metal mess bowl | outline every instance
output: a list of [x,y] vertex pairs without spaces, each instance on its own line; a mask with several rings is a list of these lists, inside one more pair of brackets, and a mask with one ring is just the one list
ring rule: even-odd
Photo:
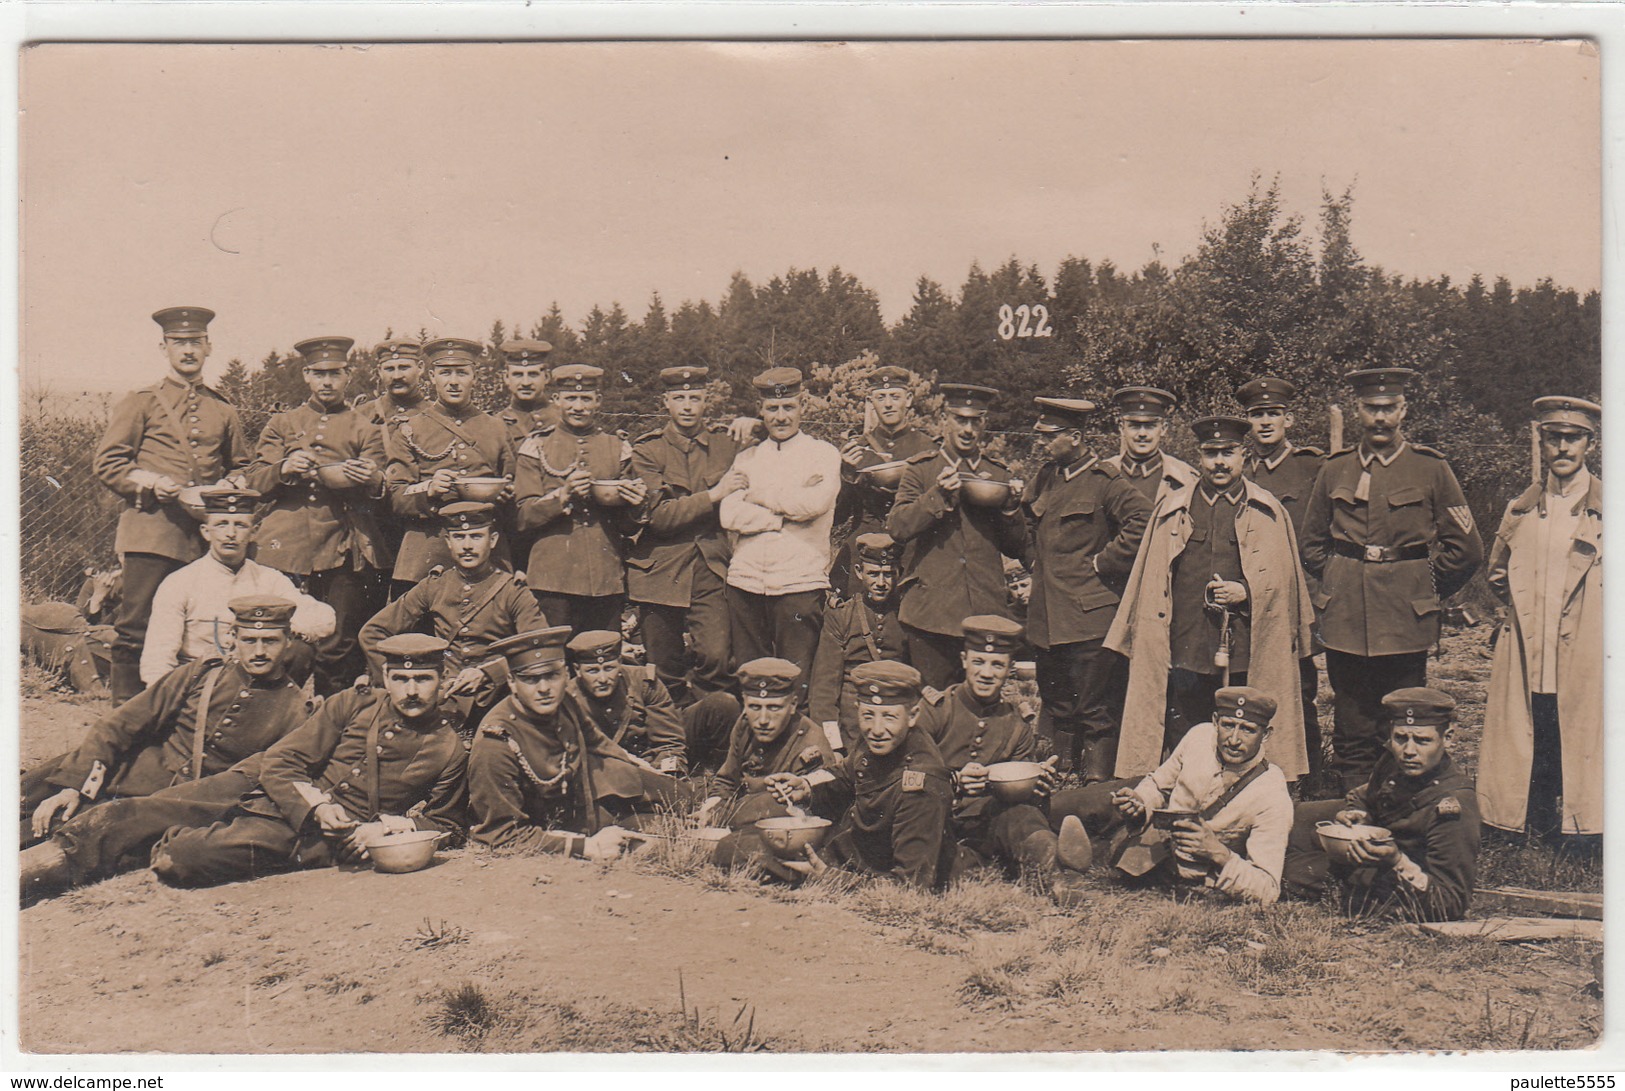
[[202,497],[205,486],[190,486],[180,490],[176,499],[178,504],[193,518],[201,522],[206,518],[206,511]]
[[987,770],[988,791],[996,798],[1007,803],[1023,803],[1031,800],[1046,770],[1041,763],[1027,761],[993,763]]
[[353,488],[357,483],[352,481],[344,472],[344,462],[332,462],[317,467],[316,474],[318,481],[325,487],[331,490],[341,490]]
[[880,487],[894,490],[900,482],[908,463],[904,461],[889,461],[860,469],[859,472],[867,477],[871,483]]
[[1009,502],[1011,490],[1008,482],[969,477],[964,477],[961,482],[960,494],[965,503],[972,506],[1002,508]]
[[827,835],[831,822],[823,818],[809,815],[769,818],[758,820],[756,825],[769,849],[774,855],[782,859],[799,859],[804,857],[804,851],[808,846],[819,847]]
[[621,494],[619,490],[623,482],[619,479],[604,479],[591,481],[590,492],[593,502],[603,507],[618,507],[627,506],[628,502]]
[[460,501],[490,503],[496,501],[508,483],[504,477],[462,477],[455,482],[456,493]]
[[1392,841],[1393,835],[1388,829],[1368,824],[1346,825],[1329,820],[1316,823],[1316,833],[1321,846],[1333,859],[1354,864],[1353,849],[1356,844],[1379,844]]
[[415,830],[380,835],[367,843],[367,851],[376,871],[387,873],[405,873],[417,871],[427,866],[433,856],[439,840],[446,835],[440,832]]

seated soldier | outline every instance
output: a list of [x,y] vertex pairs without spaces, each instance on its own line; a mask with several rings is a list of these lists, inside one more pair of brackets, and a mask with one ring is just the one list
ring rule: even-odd
[[[1032,727],[1004,697],[1003,691],[1024,636],[1024,627],[1003,617],[982,614],[963,621],[964,648],[960,655],[965,679],[924,698],[917,728],[932,737],[954,777],[953,831],[961,847],[955,869],[996,861],[1008,869],[1027,867],[1047,869],[1054,865],[1057,839],[1044,812],[1035,803],[1005,804],[988,793],[988,766],[1008,761],[1039,761],[1041,748]],[[1057,782],[1052,756],[1039,787],[1039,801],[1048,796]]]
[[[1391,692],[1381,701],[1389,731],[1387,746],[1367,783],[1350,791],[1345,799],[1299,804],[1287,852],[1285,875],[1290,892],[1318,898],[1329,876],[1341,884],[1345,912],[1396,912],[1412,919],[1435,921],[1464,919],[1472,899],[1481,832],[1479,804],[1472,782],[1458,769],[1448,752],[1456,701],[1435,688],[1412,687]],[[1319,843],[1315,824],[1328,820],[1347,825],[1369,824],[1391,831],[1392,841],[1354,843],[1355,864],[1333,863]]]
[[[1236,685],[1218,690],[1212,722],[1194,725],[1167,760],[1145,778],[1104,781],[1057,793],[1050,802],[1050,818],[1060,832],[1058,861],[1066,868],[1082,872],[1094,856],[1088,834],[1111,834],[1130,824],[1143,830],[1138,839],[1120,838],[1119,868],[1136,877],[1170,879],[1245,900],[1272,904],[1279,896],[1283,857],[1292,822],[1292,804],[1283,772],[1262,757],[1277,702],[1254,688]],[[1064,902],[1067,883],[1064,875],[1055,892]]]
[[304,721],[307,711],[302,692],[285,671],[290,645],[289,624],[296,605],[287,599],[260,596],[232,599],[234,650],[229,660],[214,657],[196,660],[175,669],[97,721],[77,748],[23,774],[21,785],[21,843],[26,845],[46,837],[81,810],[113,799],[149,796],[164,789],[215,775],[272,745]]
[[688,809],[693,793],[682,781],[656,772],[650,764],[625,750],[599,730],[577,697],[569,694],[565,647],[570,628],[561,626],[523,633],[493,645],[491,651],[505,656],[512,693],[497,704],[482,721],[470,755],[469,784],[473,837],[490,848],[565,854],[592,859],[614,858],[634,839],[630,830],[659,806]]
[[885,660],[904,661],[906,649],[897,615],[897,573],[901,550],[888,534],[881,533],[858,534],[854,547],[857,578],[861,593],[825,611],[818,646],[812,666],[808,713],[824,730],[832,746],[849,750],[854,745],[857,731],[857,704],[854,692],[846,680],[851,669],[861,663]]
[[333,634],[337,620],[333,607],[300,591],[286,574],[248,558],[257,527],[258,492],[221,486],[201,493],[205,513],[200,533],[208,547],[206,554],[167,575],[154,594],[139,666],[140,681],[149,687],[178,665],[206,658],[223,658],[230,652],[229,633],[233,620],[226,605],[235,598],[270,595],[291,601],[296,606],[288,629],[298,639],[283,663],[288,675],[301,686],[312,672],[315,654],[312,644]]
[[682,776],[702,764],[718,749],[739,713],[739,701],[725,691],[712,694],[679,711],[653,666],[623,663],[623,634],[606,630],[593,630],[578,634],[565,645],[574,674],[569,690],[602,733],[631,752],[650,761],[659,772]]
[[161,880],[176,886],[204,886],[281,872],[365,861],[368,843],[380,834],[413,830],[437,831],[460,841],[464,830],[466,799],[466,751],[455,731],[454,720],[440,709],[446,641],[414,632],[387,639],[376,647],[385,662],[382,689],[346,690],[326,700],[315,715],[263,754],[253,788],[223,816],[206,827],[176,826],[167,831],[151,852],[151,868]]
[[885,661],[858,665],[851,674],[859,695],[859,737],[856,748],[833,766],[807,775],[776,773],[767,777],[767,788],[784,804],[810,800],[815,811],[836,821],[821,855],[809,848],[807,861],[786,861],[786,866],[805,875],[822,873],[830,863],[864,874],[882,876],[925,890],[946,886],[955,849],[950,833],[952,793],[951,775],[930,735],[916,729],[924,683],[919,672],[906,664]]
[[419,630],[426,618],[432,621],[434,635],[449,643],[445,667],[448,679],[440,698],[458,710],[458,731],[470,738],[480,718],[500,698],[503,673],[500,658],[486,664],[493,642],[547,625],[533,596],[512,572],[496,567],[492,554],[501,536],[495,527],[495,509],[491,504],[459,502],[440,509],[441,532],[455,567],[448,571],[439,567],[371,618],[361,629],[358,637],[376,684],[384,667],[378,645],[388,637]]

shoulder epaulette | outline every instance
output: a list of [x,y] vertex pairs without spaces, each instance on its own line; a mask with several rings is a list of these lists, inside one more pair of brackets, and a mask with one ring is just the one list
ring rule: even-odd
[[445,565],[435,565],[430,569],[425,577],[427,579],[437,579],[443,576],[446,570]]
[[639,436],[633,441],[634,445],[642,444],[646,442],[659,438],[663,435],[663,429],[658,429]]
[[1435,448],[1423,445],[1412,443],[1410,445],[1412,449],[1419,453],[1442,460],[1446,460],[1445,454]]
[[1120,478],[1124,475],[1118,466],[1104,459],[1097,459],[1091,470],[1109,478]]
[[1318,458],[1323,458],[1327,454],[1321,449],[1313,446],[1305,445],[1295,447],[1294,454],[1299,453],[1308,454]]
[[496,738],[507,738],[507,721],[488,719],[479,726],[479,733]]
[[1334,458],[1338,458],[1355,454],[1357,449],[1355,446],[1345,446],[1334,451],[1326,457],[1329,459]]
[[716,434],[729,432],[730,428],[728,424],[723,422],[715,422],[706,426],[706,431]]
[[928,689],[923,696],[923,700],[927,703],[933,705],[941,705],[948,695],[948,690],[936,690]]
[[941,452],[937,449],[931,449],[919,452],[907,458],[905,461],[909,463],[917,463],[927,461],[936,457]]

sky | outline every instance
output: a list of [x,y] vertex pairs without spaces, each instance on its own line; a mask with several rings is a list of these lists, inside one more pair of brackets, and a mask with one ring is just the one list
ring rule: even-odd
[[1591,290],[1601,282],[1600,71],[1595,49],[1576,42],[1446,41],[1140,42],[283,46],[40,45],[24,52],[22,78],[23,389],[120,390],[149,383],[165,368],[151,311],[183,303],[213,308],[211,379],[235,356],[251,364],[306,337],[341,334],[370,345],[390,328],[483,338],[492,319],[529,324],[556,301],[577,326],[591,305],[620,302],[635,321],[658,290],[670,311],[685,299],[719,299],[736,269],[759,282],[792,268],[840,266],[876,291],[888,322],[904,314],[920,274],[957,289],[974,259],[991,268],[1013,255],[1049,274],[1069,254],[1137,270],[1156,256],[1175,264],[1258,174],[1279,179],[1286,204],[1313,225],[1322,188],[1354,188],[1354,243],[1368,261],[1405,276],[1497,277]]

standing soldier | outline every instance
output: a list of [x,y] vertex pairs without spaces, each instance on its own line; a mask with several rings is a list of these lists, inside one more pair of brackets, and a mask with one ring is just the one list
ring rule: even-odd
[[1547,478],[1509,503],[1489,556],[1489,585],[1509,608],[1506,624],[1495,646],[1477,783],[1486,823],[1549,838],[1560,833],[1596,835],[1603,831],[1603,718],[1602,697],[1601,484],[1587,469],[1585,459],[1593,446],[1602,407],[1574,397],[1545,397],[1534,402]]
[[636,608],[649,659],[676,700],[699,698],[728,688],[731,647],[726,587],[730,548],[717,516],[722,499],[746,486],[745,476],[731,465],[740,447],[723,426],[707,426],[705,421],[707,368],[685,366],[662,369],[663,402],[670,421],[661,429],[641,436],[633,443],[632,468],[648,489],[648,522],[628,551],[627,591]]
[[809,710],[813,720],[821,726],[831,747],[851,749],[857,734],[857,700],[848,672],[858,664],[885,660],[902,661],[907,657],[905,643],[897,611],[896,592],[899,551],[889,534],[865,533],[855,539],[856,576],[862,592],[825,611],[817,653],[813,662]]
[[867,403],[875,418],[874,427],[848,441],[841,449],[843,482],[835,517],[836,526],[843,524],[850,515],[853,519],[846,547],[841,551],[831,575],[832,585],[839,594],[854,595],[860,592],[852,577],[856,562],[856,541],[860,535],[883,532],[896,494],[896,483],[886,484],[874,474],[862,472],[870,468],[907,459],[922,452],[934,450],[937,442],[925,431],[909,423],[913,404],[912,385],[916,377],[907,369],[890,365],[877,368],[870,376]]
[[1148,387],[1125,387],[1112,392],[1111,399],[1118,412],[1122,454],[1102,460],[1121,471],[1153,506],[1171,492],[1188,491],[1194,487],[1198,474],[1193,467],[1163,450],[1169,414],[1177,404],[1177,398],[1167,391]]
[[[400,591],[423,579],[433,567],[451,563],[435,517],[439,506],[458,500],[457,482],[464,477],[504,477],[513,480],[514,454],[503,424],[473,405],[474,371],[482,349],[477,342],[456,338],[439,338],[423,346],[435,392],[435,400],[385,425],[384,440],[388,463],[386,478],[392,510],[403,518],[405,528],[392,577]],[[499,547],[498,566],[508,567],[506,546]]]
[[1266,753],[1291,782],[1308,771],[1296,664],[1310,646],[1313,615],[1290,520],[1276,498],[1241,475],[1249,423],[1241,417],[1201,417],[1191,425],[1200,451],[1201,477],[1197,487],[1172,492],[1157,503],[1105,645],[1129,658],[1128,688],[1116,766],[1117,777],[1139,776],[1156,768],[1195,724],[1208,722],[1220,687],[1247,684],[1268,693],[1282,693]]
[[408,339],[390,339],[379,343],[374,349],[374,359],[382,392],[372,399],[357,403],[356,408],[369,420],[381,427],[398,423],[424,406],[426,399],[421,389],[422,363],[420,342]]
[[259,562],[291,575],[309,594],[332,607],[336,617],[335,631],[316,646],[315,692],[324,697],[349,686],[366,667],[357,642],[358,629],[380,607],[381,573],[391,562],[374,518],[374,503],[382,499],[384,458],[381,428],[345,402],[345,392],[352,374],[347,355],[354,342],[348,337],[307,339],[294,347],[305,359],[303,374],[312,394],[308,404],[273,416],[261,434],[255,461],[245,473],[249,484],[272,507],[262,518],[257,535]]
[[1395,690],[1426,685],[1427,650],[1439,639],[1442,603],[1462,587],[1482,563],[1484,552],[1468,503],[1445,457],[1438,451],[1406,442],[1402,429],[1407,413],[1405,389],[1416,373],[1403,367],[1359,370],[1346,377],[1354,390],[1362,436],[1358,445],[1331,454],[1317,478],[1304,519],[1301,556],[1308,575],[1321,581],[1314,598],[1334,696],[1333,767],[1348,789],[1365,781],[1383,748],[1381,721],[1383,696]]
[[[1250,423],[1254,448],[1248,460],[1246,475],[1275,496],[1291,518],[1294,532],[1302,539],[1304,517],[1312,488],[1326,454],[1315,447],[1294,445],[1287,436],[1294,422],[1289,406],[1297,388],[1287,380],[1268,376],[1255,379],[1241,386],[1235,393]],[[1322,740],[1317,711],[1318,675],[1313,653],[1299,660],[1301,691],[1310,774],[1317,774],[1321,766]],[[1308,579],[1311,597],[1318,588],[1318,580]],[[1320,651],[1318,641],[1311,645],[1311,653]]]
[[125,499],[114,544],[124,568],[124,592],[115,623],[116,637],[112,647],[109,686],[115,704],[141,691],[139,667],[153,596],[164,577],[205,552],[194,522],[177,501],[182,488],[214,484],[247,463],[248,454],[237,412],[222,396],[199,379],[211,348],[206,328],[215,314],[202,307],[173,307],[152,315],[163,331],[163,346],[171,372],[156,384],[127,395],[114,409],[94,457],[93,470],[102,483]]
[[[988,409],[1000,392],[984,386],[944,383],[942,415],[943,445],[940,450],[922,452],[910,457],[886,526],[890,535],[904,546],[900,614],[910,661],[931,689],[944,689],[958,672],[962,619],[972,615],[1001,614],[1006,611],[1008,594],[1001,555],[1020,558],[1027,538],[1019,485],[1005,465],[982,452]],[[985,504],[963,493],[967,480],[1009,485],[1003,500]]]
[[533,432],[543,426],[556,426],[559,422],[559,412],[546,392],[548,378],[546,359],[553,349],[550,343],[537,340],[519,339],[502,342],[498,349],[504,365],[504,383],[510,395],[510,402],[495,415],[505,426],[511,441],[516,448]]
[[597,424],[602,368],[570,363],[553,369],[551,377],[561,421],[557,427],[542,426],[519,447],[516,491],[519,533],[536,535],[528,559],[524,559],[528,584],[550,621],[576,630],[620,630],[626,592],[625,541],[636,530],[648,491],[643,481],[630,473],[631,448],[623,439],[604,432]]
[[840,486],[840,451],[802,431],[802,373],[794,368],[776,367],[754,376],[767,440],[736,455],[734,466],[745,478],[744,488],[725,497],[720,508],[720,524],[733,534],[733,552],[726,581],[734,654],[743,660],[777,656],[795,663],[803,672],[802,703],[806,697],[805,680],[815,656],[827,592],[833,510]]
[[1111,778],[1127,677],[1124,659],[1103,646],[1119,600],[1118,592],[1131,570],[1151,512],[1151,503],[1121,472],[1086,449],[1083,428],[1094,405],[1087,400],[1039,397],[1040,415],[1033,429],[1046,439],[1049,458],[1039,473],[1027,505],[1032,588],[1026,613],[1026,635],[1036,649],[1037,681],[1058,756],[1076,763],[1086,783]]

